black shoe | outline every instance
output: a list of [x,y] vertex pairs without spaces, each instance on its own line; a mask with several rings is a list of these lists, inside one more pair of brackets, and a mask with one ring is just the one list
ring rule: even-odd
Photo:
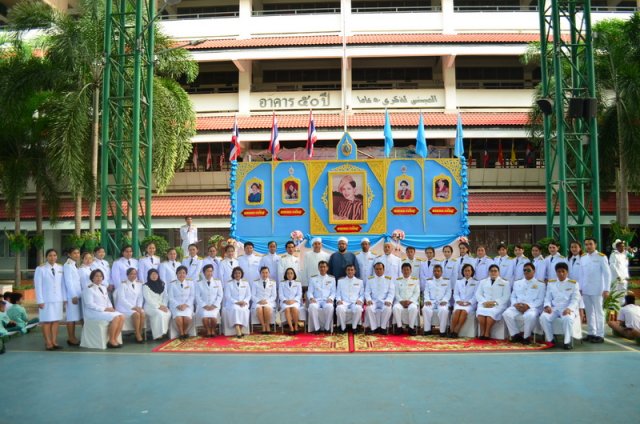
[[394,331],[394,334],[397,335],[402,335],[404,332],[402,327],[396,327]]
[[112,349],[118,348],[121,346],[119,345],[114,345],[109,342],[107,344],[107,348]]
[[412,328],[408,328],[410,329],[408,331],[410,336],[415,336],[417,334],[416,329]]
[[445,333],[439,333],[439,336],[443,338],[446,338],[447,336],[447,334]]
[[489,340],[489,337],[484,336],[480,336],[479,335],[478,340]]
[[593,335],[587,335],[584,340],[588,342],[590,342],[596,337]]
[[144,344],[145,342],[145,340],[143,339],[137,340],[136,338],[136,343],[140,344]]
[[519,333],[511,338],[511,342],[514,343],[520,343],[525,339]]
[[63,347],[56,345],[55,345],[52,347],[56,350],[63,350]]
[[425,336],[429,336],[433,335],[433,332],[431,331],[426,331],[422,334]]
[[80,342],[74,342],[76,343],[69,341],[71,340],[67,340],[67,344],[70,346],[76,347],[80,346]]
[[454,332],[452,332],[449,334],[449,338],[456,339],[454,338],[458,338],[458,334]]
[[590,340],[590,342],[595,344],[604,343],[604,339],[603,337],[595,336]]
[[572,350],[573,348],[572,344],[570,343],[568,344],[563,344],[563,349],[566,350]]
[[521,343],[524,345],[531,345],[532,343],[530,336],[529,338],[522,338]]

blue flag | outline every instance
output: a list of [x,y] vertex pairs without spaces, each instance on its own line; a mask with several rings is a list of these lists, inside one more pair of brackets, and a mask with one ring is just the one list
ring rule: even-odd
[[428,157],[428,152],[425,133],[424,128],[423,114],[420,113],[417,133],[416,144],[416,154],[421,157],[424,158]]
[[385,111],[384,135],[385,144],[384,145],[384,153],[386,158],[390,157],[390,154],[393,147],[394,146],[390,120],[388,111]]
[[457,119],[456,135],[454,149],[454,156],[461,158],[464,156],[463,133],[461,114],[458,114]]

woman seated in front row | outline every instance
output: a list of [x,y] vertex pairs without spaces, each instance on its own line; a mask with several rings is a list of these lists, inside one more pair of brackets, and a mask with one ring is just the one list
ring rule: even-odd
[[167,285],[160,279],[159,272],[153,268],[147,272],[146,284],[143,285],[144,311],[149,318],[152,336],[154,340],[160,339],[167,334],[171,317],[171,313],[168,307],[168,302]]
[[457,280],[454,290],[454,310],[451,323],[450,332],[450,338],[457,338],[460,331],[466,321],[468,314],[475,312],[477,304],[476,297],[476,291],[478,287],[478,282],[473,278],[475,274],[474,267],[470,264],[465,264],[462,269],[463,279]]
[[237,338],[243,338],[243,328],[249,327],[250,311],[249,306],[251,298],[251,289],[249,283],[243,279],[244,273],[241,267],[233,267],[231,274],[232,279],[227,282],[224,287],[224,320],[235,327]]
[[302,294],[302,287],[300,282],[296,281],[297,276],[293,268],[287,268],[284,274],[284,281],[280,282],[279,289],[280,309],[284,311],[291,334],[297,334],[297,330],[299,318],[299,311]]
[[511,292],[510,289],[510,283],[500,277],[500,267],[494,264],[489,267],[489,277],[481,281],[476,291],[477,309],[476,313],[480,328],[479,332],[478,339],[483,340],[489,340],[492,328],[494,324],[502,319],[502,315],[509,304]]
[[208,264],[203,267],[202,272],[205,278],[197,282],[196,299],[197,313],[202,319],[202,323],[205,329],[206,337],[215,337],[216,329],[220,315],[220,309],[223,296],[223,291],[222,282],[218,279],[213,278],[213,264]]
[[169,306],[177,328],[180,339],[189,339],[188,331],[192,323],[195,298],[195,283],[191,280],[186,278],[188,271],[187,267],[181,265],[177,268],[176,273],[177,279],[170,283],[168,291]]
[[260,278],[251,283],[252,293],[252,309],[254,309],[257,317],[262,327],[262,334],[268,334],[270,331],[270,326],[272,321],[273,311],[275,310],[277,294],[277,283],[269,278],[269,268],[266,266],[262,266],[260,270]]
[[119,286],[116,290],[114,296],[116,310],[127,317],[131,317],[137,343],[144,343],[143,334],[146,320],[146,316],[143,307],[144,300],[142,290],[142,285],[137,279],[137,269],[132,267],[127,269],[126,273],[127,277],[126,281],[121,282]]
[[96,269],[91,272],[90,277],[91,282],[83,293],[84,319],[89,320],[107,321],[110,323],[108,329],[108,339],[107,348],[118,348],[122,346],[118,341],[124,324],[124,317],[121,313],[116,311],[109,298],[107,289],[101,285],[104,280],[104,274],[100,269]]

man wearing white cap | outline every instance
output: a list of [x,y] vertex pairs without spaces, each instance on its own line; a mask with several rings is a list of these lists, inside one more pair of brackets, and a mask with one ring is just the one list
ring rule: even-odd
[[[612,246],[614,249],[610,256],[609,262],[612,281],[616,281],[616,290],[621,291],[626,294],[628,285],[629,271],[628,269],[629,265],[629,258],[634,256],[625,250],[625,242],[619,239],[616,239]],[[624,295],[620,299],[621,305],[624,300]]]
[[365,237],[361,241],[361,245],[362,251],[357,253],[356,257],[359,267],[360,273],[358,277],[363,280],[366,280],[368,277],[373,275],[373,267],[375,260],[375,255],[369,251],[370,247],[370,243],[369,239]]
[[318,274],[318,264],[322,261],[329,261],[329,256],[327,253],[322,251],[322,240],[320,237],[316,237],[311,240],[313,250],[305,253],[304,258],[302,276],[302,283],[303,287],[308,287],[311,277]]
[[354,254],[350,252],[347,252],[348,241],[346,237],[340,237],[338,240],[338,250],[331,255],[329,261],[329,274],[334,276],[337,281],[346,276],[346,267],[349,265],[354,265],[355,269],[355,275],[360,275],[359,265]]

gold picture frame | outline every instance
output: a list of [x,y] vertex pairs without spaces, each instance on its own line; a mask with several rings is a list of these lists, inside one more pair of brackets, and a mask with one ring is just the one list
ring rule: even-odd
[[442,174],[434,177],[432,183],[432,195],[433,201],[443,203],[451,201],[452,195],[452,181],[451,177]]
[[282,182],[282,191],[281,189],[282,197],[282,202],[285,204],[296,204],[300,203],[301,199],[300,198],[301,194],[300,192],[301,182],[298,178],[290,177],[286,177]]
[[246,183],[246,203],[249,205],[260,205],[264,203],[264,181],[260,179],[256,178],[250,178]]
[[395,177],[394,184],[394,194],[396,202],[405,203],[409,203],[414,201],[414,188],[415,186],[413,177],[404,174],[399,176]]
[[328,171],[329,199],[329,224],[363,224],[367,222],[367,208],[366,171]]

